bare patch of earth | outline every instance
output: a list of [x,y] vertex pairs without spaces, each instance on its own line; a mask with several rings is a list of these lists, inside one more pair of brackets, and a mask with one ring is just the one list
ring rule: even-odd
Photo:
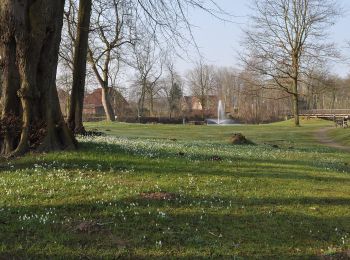
[[164,192],[150,192],[146,193],[142,193],[140,194],[141,198],[151,200],[172,200],[176,198],[176,195],[172,193]]
[[333,128],[324,128],[320,129],[315,132],[315,136],[318,142],[326,146],[350,152],[350,147],[348,146],[343,145],[336,142],[328,135],[328,132]]
[[320,256],[320,258],[318,259],[325,260],[346,260],[350,259],[350,250],[342,252],[341,252],[329,255],[324,255]]

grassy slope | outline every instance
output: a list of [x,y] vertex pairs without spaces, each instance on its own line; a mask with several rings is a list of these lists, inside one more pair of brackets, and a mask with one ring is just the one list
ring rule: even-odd
[[[92,142],[89,138],[82,140],[82,150],[75,152],[32,155],[13,161],[0,163],[0,258],[9,256],[32,257],[48,256],[62,258],[93,257],[168,257],[172,256],[188,258],[201,257],[270,257],[281,258],[308,257],[348,250],[350,246],[350,195],[349,154],[326,148],[315,143],[313,136],[314,130],[329,124],[322,121],[309,121],[299,128],[291,128],[290,122],[259,126],[170,126],[114,124],[90,124],[88,128],[106,130],[108,137],[97,138]],[[241,132],[260,145],[239,147],[228,145],[229,134],[234,132]],[[141,197],[140,192],[164,191],[176,194],[176,198],[164,201],[148,200]],[[213,155],[220,157],[222,161],[210,161]],[[280,148],[274,148],[269,144],[277,144]]]
[[344,145],[350,146],[350,128],[335,128],[330,131],[330,135],[335,141],[340,143]]

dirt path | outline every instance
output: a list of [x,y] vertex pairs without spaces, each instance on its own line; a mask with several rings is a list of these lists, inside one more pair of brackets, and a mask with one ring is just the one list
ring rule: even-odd
[[350,147],[348,146],[343,145],[336,142],[330,137],[329,138],[328,131],[329,131],[333,128],[329,127],[326,127],[328,128],[323,128],[318,130],[315,132],[315,136],[319,143],[320,143],[326,146],[339,149],[345,151],[350,152]]

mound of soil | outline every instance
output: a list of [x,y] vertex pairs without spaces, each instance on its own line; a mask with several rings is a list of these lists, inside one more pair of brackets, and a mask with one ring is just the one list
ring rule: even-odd
[[75,232],[80,233],[93,233],[100,232],[102,229],[102,225],[98,223],[95,221],[84,221],[80,223],[74,228]]
[[253,145],[254,143],[246,138],[243,134],[239,133],[234,133],[230,138],[230,143],[236,145]]

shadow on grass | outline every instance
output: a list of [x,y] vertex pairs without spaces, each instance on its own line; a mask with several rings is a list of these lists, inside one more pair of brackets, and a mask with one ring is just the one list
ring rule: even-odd
[[[350,177],[345,176],[343,172],[349,172],[349,166],[336,164],[332,166],[343,173],[340,175],[333,174],[324,176],[320,173],[315,173],[315,169],[321,169],[326,172],[324,167],[315,167],[312,162],[284,160],[261,160],[245,158],[236,160],[232,162],[224,161],[217,162],[209,161],[208,156],[202,157],[203,160],[195,163],[187,158],[182,158],[172,153],[173,159],[165,156],[160,161],[158,157],[154,158],[147,158],[136,155],[131,155],[119,150],[113,153],[99,152],[91,152],[91,150],[85,149],[79,152],[67,153],[48,154],[49,157],[44,156],[41,160],[37,162],[43,170],[49,170],[55,168],[77,171],[81,170],[102,172],[105,174],[119,174],[124,171],[132,170],[134,174],[143,174],[160,176],[166,174],[173,176],[184,176],[190,174],[194,176],[216,176],[240,178],[274,179],[289,180],[301,180],[344,184],[350,183]],[[0,164],[1,170],[12,172],[19,170],[29,169],[33,169],[33,158],[25,157],[16,161],[12,164]]]
[[[248,153],[246,156],[238,155],[234,156],[220,155],[221,152],[219,148],[216,154],[208,154],[208,152],[203,152],[199,147],[196,154],[186,152],[187,147],[183,147],[177,151],[170,151],[152,148],[147,148],[143,147],[138,153],[125,149],[122,145],[102,143],[102,144],[89,142],[80,144],[81,147],[79,151],[74,152],[49,154],[45,161],[49,163],[50,158],[66,164],[70,164],[70,166],[63,166],[64,168],[68,167],[72,169],[82,167],[88,163],[94,163],[88,166],[90,170],[96,170],[98,165],[102,167],[102,170],[108,170],[111,166],[119,163],[118,157],[123,156],[127,156],[134,159],[135,158],[143,159],[143,162],[150,161],[154,159],[162,159],[166,162],[175,159],[179,164],[182,161],[190,162],[194,160],[203,162],[203,164],[207,163],[211,156],[218,155],[224,162],[233,161],[233,166],[237,165],[243,168],[248,168],[244,164],[255,165],[260,169],[271,169],[275,168],[281,171],[281,169],[289,170],[297,167],[306,172],[310,169],[318,169],[322,170],[329,169],[342,173],[346,172],[350,172],[350,165],[345,163],[325,161],[326,157],[320,153],[320,160],[303,160],[279,158],[275,159],[250,157]],[[33,155],[18,160],[13,163],[16,166],[6,165],[6,161],[0,161],[0,170],[7,170],[24,169],[33,167]],[[267,149],[260,145],[261,152],[271,152],[274,156],[278,157],[278,150],[269,148]],[[246,146],[242,147],[243,151],[257,148],[250,148]],[[153,153],[155,156],[149,156],[149,153]],[[295,153],[295,150],[290,151]]]
[[[293,203],[326,205],[349,205],[349,200],[310,198],[301,198],[295,201],[287,199],[249,199],[233,201],[238,204],[244,203],[247,209],[233,208],[227,211],[214,209],[210,203],[206,205],[194,206],[196,201],[211,201],[217,199],[209,197],[186,197],[181,203],[177,200],[162,201],[146,200],[136,196],[120,200],[84,203],[84,202],[62,205],[3,207],[0,213],[0,258],[35,258],[39,257],[72,258],[113,258],[117,257],[128,258],[183,258],[187,259],[212,257],[216,258],[251,257],[270,257],[287,258],[316,256],[321,249],[326,249],[330,245],[341,247],[341,238],[349,232],[350,224],[347,216],[320,215],[316,216],[310,214],[290,212],[290,208],[285,211],[275,211],[265,208],[276,203],[287,206]],[[45,225],[36,218],[22,220],[24,215],[44,215],[54,207],[54,214],[50,215]],[[80,232],[76,227],[83,221],[94,221],[102,225]],[[254,209],[253,205],[260,206]],[[314,254],[310,254],[310,249]]]
[[[237,146],[233,149],[242,149],[243,151],[254,149],[261,149],[262,152],[269,152],[278,158],[276,159],[267,159],[253,158],[255,157],[250,158],[248,154],[244,157],[239,155],[234,156],[220,155],[220,148],[224,146],[221,144],[210,148],[215,149],[216,146],[218,148],[217,153],[224,160],[232,160],[237,162],[256,163],[268,163],[278,165],[280,167],[284,165],[290,166],[309,167],[321,169],[330,168],[339,172],[350,172],[350,166],[342,163],[322,161],[328,158],[332,149],[322,147],[319,149],[292,149],[294,150],[286,149],[277,149],[264,146]],[[179,152],[183,152],[185,156],[181,159],[207,161],[215,152],[211,155],[206,152],[200,151],[206,149],[199,146],[196,154],[187,154],[188,147],[184,146],[182,151],[169,151],[151,148],[149,151],[145,148],[145,154],[150,151],[155,153],[155,159],[179,158]],[[294,153],[303,152],[318,152],[320,157],[319,160],[303,160],[305,159],[295,160],[287,159],[279,157],[279,151],[286,152],[286,151]],[[99,151],[100,156],[113,154],[117,154],[133,156],[144,158],[146,156],[138,155],[126,150],[121,145],[113,144],[104,144],[105,150]],[[82,146],[82,151],[93,151],[97,147],[97,143],[84,143]],[[231,145],[223,145],[227,147],[231,147]],[[336,153],[336,150],[332,151]]]

